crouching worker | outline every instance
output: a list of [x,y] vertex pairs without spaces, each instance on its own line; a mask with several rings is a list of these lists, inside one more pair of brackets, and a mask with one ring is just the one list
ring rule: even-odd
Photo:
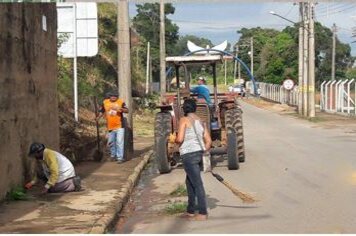
[[[30,147],[29,156],[36,159],[42,166],[43,172],[47,180],[47,182],[44,187],[42,191],[43,194],[48,193],[56,193],[65,192],[80,191],[81,187],[80,180],[79,176],[76,176],[74,168],[72,164],[66,157],[61,154],[46,147],[40,143],[33,143]],[[31,182],[27,183],[25,186],[26,189],[30,189],[37,181],[37,174]]]

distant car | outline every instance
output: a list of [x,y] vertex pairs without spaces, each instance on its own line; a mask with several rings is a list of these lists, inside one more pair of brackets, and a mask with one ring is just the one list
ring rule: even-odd
[[232,85],[234,86],[229,86],[229,92],[237,93],[239,95],[243,97],[245,96],[246,92],[246,90],[244,86],[242,85]]

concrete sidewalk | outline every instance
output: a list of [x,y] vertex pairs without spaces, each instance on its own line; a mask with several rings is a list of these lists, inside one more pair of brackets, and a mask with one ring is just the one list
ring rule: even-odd
[[34,197],[27,201],[15,201],[0,204],[0,233],[104,233],[109,224],[115,219],[116,213],[120,211],[123,205],[128,198],[129,194],[138,178],[140,173],[152,155],[151,147],[152,143],[147,140],[135,143],[135,154],[133,159],[121,164],[114,162],[105,161],[100,163],[94,162],[84,162],[80,163],[75,167],[77,173],[81,176],[82,180],[83,191],[63,194],[48,194],[44,196],[36,196],[35,194],[39,189],[35,188],[28,193]]

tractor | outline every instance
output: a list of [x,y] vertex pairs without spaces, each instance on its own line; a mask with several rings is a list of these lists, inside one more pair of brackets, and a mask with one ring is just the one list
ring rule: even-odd
[[[159,172],[162,174],[170,172],[172,167],[181,161],[179,153],[179,146],[173,142],[168,141],[171,134],[176,134],[178,130],[178,124],[179,118],[183,116],[182,104],[186,97],[194,97],[194,94],[183,94],[183,91],[190,91],[190,83],[191,77],[188,69],[197,66],[211,67],[213,79],[213,93],[209,94],[213,102],[210,106],[204,101],[197,99],[197,109],[196,113],[202,121],[206,123],[210,133],[213,142],[210,152],[212,157],[220,156],[222,155],[227,156],[228,170],[239,170],[239,163],[245,161],[244,139],[243,132],[242,110],[238,103],[237,97],[236,93],[226,92],[228,93],[218,93],[217,88],[216,66],[228,57],[221,54],[208,54],[201,55],[191,55],[172,57],[167,57],[165,61],[175,69],[176,78],[175,83],[176,90],[173,94],[168,92],[162,96],[161,103],[157,108],[161,110],[156,114],[154,131],[155,139],[155,149]],[[180,78],[180,71],[184,71],[184,76]]]

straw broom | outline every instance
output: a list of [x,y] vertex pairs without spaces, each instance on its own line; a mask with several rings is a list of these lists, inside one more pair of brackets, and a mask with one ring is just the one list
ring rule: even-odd
[[222,177],[218,174],[211,172],[214,177],[220,182],[224,184],[227,188],[231,190],[234,195],[238,197],[245,203],[254,203],[258,201],[257,199],[256,199],[251,195],[247,193],[241,191],[235,188],[230,184]]

